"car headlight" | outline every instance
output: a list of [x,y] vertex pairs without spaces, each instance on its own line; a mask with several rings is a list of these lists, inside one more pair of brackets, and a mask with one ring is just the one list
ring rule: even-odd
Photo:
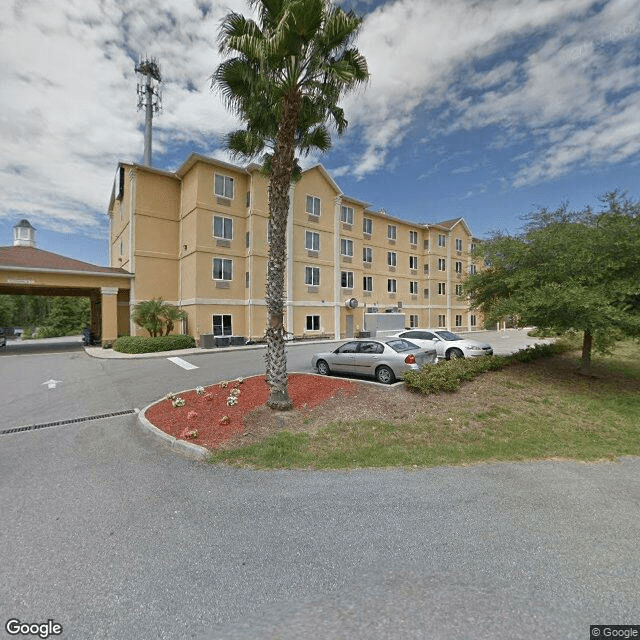
[[472,350],[484,350],[482,346],[474,345],[470,345],[472,346],[468,346],[467,349]]

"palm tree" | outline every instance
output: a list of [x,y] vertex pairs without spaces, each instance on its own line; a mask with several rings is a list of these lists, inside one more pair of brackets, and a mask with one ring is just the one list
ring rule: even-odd
[[183,310],[178,309],[176,306],[164,303],[160,315],[161,320],[165,323],[165,335],[169,335],[177,321],[186,319],[187,313]]
[[232,12],[223,19],[219,36],[220,53],[230,56],[221,63],[212,77],[213,86],[220,90],[229,108],[246,123],[246,128],[230,133],[225,140],[226,146],[234,155],[250,159],[263,154],[263,169],[269,176],[269,223],[271,230],[267,276],[266,302],[268,310],[266,366],[266,378],[271,391],[267,405],[275,409],[289,409],[293,406],[288,393],[283,317],[286,234],[290,184],[300,173],[295,150],[305,155],[314,150],[327,151],[331,145],[330,124],[340,135],[346,130],[347,122],[338,102],[342,95],[368,79],[367,61],[352,44],[362,21],[353,11],[346,12],[328,0],[248,0],[259,16],[257,21]]
[[186,313],[178,308],[163,301],[161,298],[143,301],[134,306],[134,310],[131,316],[135,323],[149,332],[150,336],[154,337],[163,335],[163,331],[166,327],[165,335],[168,335],[173,328],[175,321],[186,318]]

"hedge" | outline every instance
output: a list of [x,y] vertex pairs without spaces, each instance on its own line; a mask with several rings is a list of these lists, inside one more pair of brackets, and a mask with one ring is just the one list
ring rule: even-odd
[[118,338],[113,344],[113,350],[124,353],[138,354],[192,348],[196,346],[194,337],[187,335],[180,334],[178,335],[173,335],[153,337],[139,336],[123,336]]

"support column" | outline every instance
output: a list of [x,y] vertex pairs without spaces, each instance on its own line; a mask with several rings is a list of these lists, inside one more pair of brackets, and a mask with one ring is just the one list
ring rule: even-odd
[[111,343],[117,339],[118,321],[118,312],[117,301],[118,287],[101,287],[101,298],[102,326],[101,339],[103,347],[107,343]]
[[334,284],[333,299],[334,331],[334,338],[338,341],[341,337],[341,267],[340,234],[340,218],[341,204],[342,200],[339,194],[334,201],[334,215],[333,219],[334,241],[333,286]]

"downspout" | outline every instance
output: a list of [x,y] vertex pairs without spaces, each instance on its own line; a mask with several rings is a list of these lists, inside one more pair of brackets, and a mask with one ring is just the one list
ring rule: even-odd
[[135,233],[134,227],[135,225],[135,211],[136,193],[137,171],[134,166],[129,170],[130,188],[129,215],[130,216],[129,225],[129,271],[135,275],[131,280],[129,310],[130,320],[130,335],[135,335],[135,324],[131,318],[136,301],[135,266],[135,253],[134,249]]
[[340,239],[340,216],[341,196],[336,196],[334,203],[334,281],[334,299],[333,303],[334,309],[334,336],[336,340],[340,340],[340,313],[341,309],[340,304]]
[[287,220],[287,265],[286,269],[287,287],[286,312],[286,331],[292,336],[294,328],[293,307],[293,302],[294,257],[293,254],[294,249],[293,238],[293,226],[294,204],[295,184],[291,184],[289,191],[289,208]]

